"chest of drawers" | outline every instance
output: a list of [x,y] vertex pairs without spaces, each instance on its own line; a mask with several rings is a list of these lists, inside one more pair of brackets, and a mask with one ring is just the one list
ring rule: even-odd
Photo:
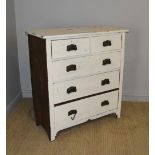
[[50,140],[54,140],[57,133],[59,131],[69,127],[113,113],[115,113],[119,119],[121,110],[122,85],[123,77],[124,56],[125,42],[125,35],[128,30],[112,27],[104,27],[65,28],[59,29],[49,29],[29,31],[28,34],[29,51],[33,99],[36,122],[37,125],[42,125],[47,132]]

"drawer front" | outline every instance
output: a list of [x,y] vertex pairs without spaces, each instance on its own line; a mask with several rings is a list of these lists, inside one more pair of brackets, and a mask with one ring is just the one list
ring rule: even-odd
[[120,52],[112,52],[114,53],[101,54],[103,55],[90,56],[79,58],[71,59],[60,61],[53,62],[51,68],[51,79],[53,75],[53,80],[55,81],[59,81],[67,79],[70,79],[74,77],[78,77],[82,76],[89,75],[101,72],[106,72],[120,67]]
[[116,50],[121,49],[121,34],[117,34],[115,35],[111,35],[96,37],[92,37],[91,40],[91,48],[92,52],[102,52],[110,50]]
[[81,38],[79,39],[74,39],[64,40],[60,40],[52,41],[52,57],[55,58],[67,57],[72,56],[81,55],[88,54],[89,52],[89,38]]
[[82,78],[65,82],[63,82],[57,83],[52,85],[55,103],[58,103],[70,100],[97,93],[109,90],[114,89],[119,87],[119,71],[113,71],[115,72],[104,73],[87,77]]
[[112,110],[117,108],[118,96],[118,91],[115,91],[108,93],[92,97],[84,99],[70,103],[55,107],[55,127],[56,131],[73,126],[74,125],[75,125],[83,119],[86,119],[92,116],[94,116],[98,114],[100,114],[107,111]]

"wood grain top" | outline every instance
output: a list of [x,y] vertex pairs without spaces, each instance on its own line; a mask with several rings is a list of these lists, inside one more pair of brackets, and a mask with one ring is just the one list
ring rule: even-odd
[[93,33],[99,33],[116,32],[128,32],[128,30],[123,28],[107,26],[97,26],[93,27],[76,27],[60,28],[44,29],[37,29],[29,31],[26,32],[29,34],[34,35],[38,37],[44,38],[48,38],[53,36],[66,35],[82,34]]

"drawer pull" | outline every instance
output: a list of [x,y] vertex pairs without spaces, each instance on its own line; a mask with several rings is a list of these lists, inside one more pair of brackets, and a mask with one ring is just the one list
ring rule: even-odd
[[112,44],[110,40],[107,40],[103,42],[103,46],[106,47],[107,46],[111,46]]
[[109,101],[108,100],[104,100],[106,101],[101,102],[101,106],[104,106],[109,105]]
[[111,60],[109,59],[105,59],[104,61],[103,59],[102,65],[104,65],[111,64]]
[[77,46],[75,44],[71,44],[67,46],[67,51],[70,51],[75,50],[76,51],[77,50]]
[[110,84],[110,80],[109,79],[105,79],[101,81],[101,85],[103,86],[104,85]]
[[77,91],[76,87],[74,86],[72,86],[67,89],[67,94],[69,94]]
[[77,110],[71,110],[68,112],[68,116],[73,115],[71,118],[73,120],[74,120],[77,113]]
[[66,70],[68,72],[77,70],[76,69],[76,65],[73,64],[68,66],[67,65]]

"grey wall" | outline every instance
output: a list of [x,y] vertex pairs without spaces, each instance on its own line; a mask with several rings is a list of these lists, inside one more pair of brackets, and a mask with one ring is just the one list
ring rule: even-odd
[[20,73],[22,89],[24,96],[31,96],[31,85],[30,78],[29,61],[27,39],[24,33],[25,30],[40,28],[60,27],[75,26],[107,25],[122,26],[127,28],[131,31],[127,36],[126,42],[125,65],[124,79],[123,94],[126,99],[138,99],[142,100],[148,99],[148,38],[148,0],[95,0],[15,0],[16,17],[17,21],[17,32],[19,55],[20,69]]
[[14,5],[14,1],[12,0],[7,0],[6,3],[7,8],[6,9],[6,32],[7,30],[6,35],[6,97],[7,109],[13,104],[17,102],[17,101],[20,97],[21,92],[20,83],[19,69],[18,60],[17,43],[16,33],[15,16]]

